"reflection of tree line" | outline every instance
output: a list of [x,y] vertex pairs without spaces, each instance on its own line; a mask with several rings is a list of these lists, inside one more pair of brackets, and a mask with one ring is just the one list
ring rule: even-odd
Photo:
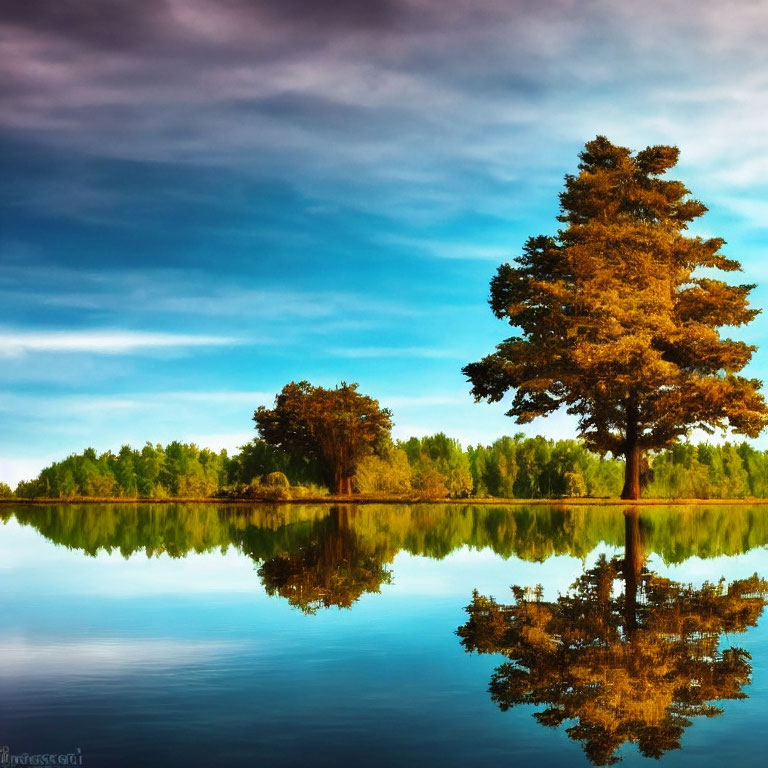
[[[568,592],[551,602],[543,601],[541,591],[512,586],[515,603],[506,606],[475,592],[466,623],[457,630],[466,651],[504,654],[508,659],[492,675],[489,691],[492,699],[503,711],[522,703],[546,707],[533,716],[543,725],[555,727],[569,720],[568,737],[581,743],[589,760],[598,766],[618,762],[617,750],[624,742],[635,742],[643,755],[657,758],[667,751],[680,748],[683,732],[695,716],[713,717],[723,712],[713,701],[747,698],[742,688],[751,681],[750,654],[737,647],[719,650],[721,635],[742,632],[756,625],[768,598],[768,582],[756,576],[727,584],[706,583],[698,590],[661,577],[645,569],[645,521],[636,508],[625,511],[625,557],[609,560],[602,555],[594,568],[585,571]],[[624,588],[616,593],[617,581]]]
[[[141,551],[149,555],[162,553],[177,556],[235,545],[258,561],[290,552],[310,543],[324,529],[322,521],[342,512],[339,527],[352,533],[362,548],[391,557],[399,550],[439,559],[460,547],[489,548],[501,556],[540,561],[554,555],[587,556],[600,542],[619,547],[625,542],[622,516],[612,507],[547,506],[381,505],[280,505],[136,504],[13,506],[0,508],[0,513],[6,517],[12,513],[22,524],[31,525],[52,541],[94,555],[100,548],[128,555]],[[703,558],[736,554],[768,544],[768,509],[760,506],[734,506],[650,507],[643,510],[644,545],[668,563],[680,562],[695,555]]]
[[[100,550],[117,551],[126,556],[142,551],[149,557],[163,553],[176,557],[234,546],[259,564],[259,574],[270,594],[281,594],[307,611],[329,605],[350,606],[362,593],[375,591],[390,579],[389,564],[400,549],[415,555],[442,558],[460,547],[489,548],[501,556],[540,561],[558,553],[584,557],[601,542],[618,547],[625,537],[621,515],[611,508],[402,505],[296,505],[243,507],[202,505],[104,504],[12,508],[14,516],[23,524],[33,526],[48,539],[93,556]],[[768,515],[761,507],[683,507],[647,509],[643,514],[645,545],[671,563],[693,556],[731,555],[768,544]]]

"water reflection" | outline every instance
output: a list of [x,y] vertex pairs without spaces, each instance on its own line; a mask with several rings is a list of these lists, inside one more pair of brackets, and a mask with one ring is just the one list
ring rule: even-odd
[[492,699],[503,711],[520,704],[545,705],[534,717],[540,724],[553,727],[572,721],[566,731],[571,739],[580,742],[588,759],[595,765],[615,764],[619,747],[626,742],[636,743],[642,755],[657,758],[669,750],[680,749],[683,732],[697,716],[713,717],[724,711],[711,702],[747,698],[742,688],[751,681],[750,654],[737,647],[720,648],[724,633],[741,633],[756,625],[768,598],[768,582],[756,576],[731,582],[706,583],[697,589],[661,577],[647,569],[644,542],[650,530],[636,507],[624,511],[625,557],[600,558],[595,567],[585,571],[568,592],[553,602],[543,601],[541,591],[512,586],[515,602],[506,606],[474,592],[467,622],[456,631],[467,652],[502,653],[509,659],[494,671],[489,690]]
[[314,613],[320,608],[340,607],[349,608],[365,592],[379,592],[381,584],[391,582],[391,572],[381,560],[388,555],[367,546],[365,540],[356,533],[350,522],[355,511],[346,505],[331,508],[329,515],[318,522],[309,541],[293,550],[278,554],[264,561],[257,571],[269,596],[280,595],[306,613]]
[[[287,505],[265,506],[150,504],[102,505],[1,506],[0,519],[15,518],[57,544],[94,556],[101,552],[120,552],[126,557],[143,552],[149,559],[162,554],[175,558],[233,547],[251,558],[267,593],[283,597],[307,614],[335,606],[349,608],[365,593],[374,593],[393,579],[391,564],[399,551],[439,560],[459,549],[488,549],[505,558],[515,557],[527,561],[543,561],[555,555],[570,555],[583,559],[599,545],[639,547],[640,532],[625,535],[625,519],[614,507],[417,505]],[[643,509],[642,533],[645,549],[658,554],[665,563],[678,563],[695,555],[703,558],[737,554],[768,545],[768,513],[764,506],[702,506]],[[629,560],[642,560],[642,552],[634,554],[629,550]],[[624,578],[632,580],[634,571],[623,569]]]

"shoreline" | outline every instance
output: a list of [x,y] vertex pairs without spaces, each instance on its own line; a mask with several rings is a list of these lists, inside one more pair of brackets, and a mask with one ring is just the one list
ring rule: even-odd
[[131,498],[122,497],[34,498],[0,498],[0,507],[11,505],[38,506],[67,505],[114,504],[128,505],[149,504],[155,505],[170,504],[196,504],[253,506],[298,505],[302,504],[325,505],[349,504],[362,505],[380,504],[387,505],[417,505],[490,506],[696,506],[708,505],[713,506],[768,505],[768,498],[688,499],[673,499],[653,498],[634,500],[626,500],[610,498],[590,498],[578,497],[538,499],[500,498],[476,498],[444,499],[409,497],[333,496],[323,496],[280,500],[237,498]]

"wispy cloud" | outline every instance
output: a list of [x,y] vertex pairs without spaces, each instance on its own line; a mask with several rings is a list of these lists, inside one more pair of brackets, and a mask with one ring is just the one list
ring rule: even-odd
[[437,359],[463,359],[467,356],[465,352],[444,348],[396,346],[357,346],[353,347],[336,347],[328,350],[329,354],[336,357],[357,359],[376,358],[414,358]]
[[150,408],[167,409],[170,405],[177,406],[181,405],[197,407],[205,406],[218,407],[227,405],[238,406],[255,406],[268,403],[274,399],[275,393],[256,391],[180,391],[173,390],[158,392],[87,396],[77,395],[43,396],[10,392],[0,392],[0,411],[18,414],[22,413],[29,414],[54,411],[69,416],[103,414],[112,412],[136,410],[145,411]]
[[40,306],[98,312],[117,311],[124,316],[133,312],[143,314],[149,309],[155,314],[221,318],[257,318],[260,322],[302,319],[315,320],[342,318],[347,321],[354,317],[413,316],[419,314],[418,309],[394,298],[376,299],[354,291],[308,290],[291,289],[281,286],[251,288],[240,285],[232,279],[200,270],[148,266],[142,269],[76,269],[55,264],[32,266],[9,263],[0,274],[0,298],[6,302],[34,302]]
[[379,399],[381,404],[388,407],[399,408],[423,408],[442,407],[452,405],[465,405],[467,402],[467,393],[451,394],[405,395],[381,396]]
[[[651,104],[668,94],[665,108],[680,142],[716,134],[678,119],[690,106],[690,95],[715,87],[732,90],[746,72],[763,72],[766,56],[759,34],[767,14],[765,2],[735,2],[724,12],[721,1],[700,0],[693,15],[688,4],[655,0],[636,6],[600,0],[584,4],[565,0],[539,4],[529,2],[394,0],[369,3],[169,2],[110,2],[108,14],[99,2],[52,12],[46,3],[26,2],[4,7],[5,32],[0,41],[5,90],[0,125],[44,134],[47,140],[91,149],[97,137],[99,152],[121,157],[270,168],[287,162],[304,171],[295,182],[312,187],[319,176],[334,174],[380,178],[420,174],[430,187],[449,179],[458,162],[468,171],[454,197],[465,194],[477,168],[509,182],[533,164],[551,167],[537,145],[544,134],[550,147],[588,138],[597,121],[607,126],[622,121],[624,135],[657,135],[665,130]],[[701,115],[708,125],[730,114],[717,108],[720,99]],[[768,101],[763,88],[751,88],[750,110]],[[753,130],[741,118],[726,133]]]
[[198,335],[112,330],[106,330],[36,332],[13,330],[0,331],[0,357],[13,358],[29,353],[83,353],[113,355],[133,354],[155,349],[227,346],[244,343],[239,339],[221,336]]
[[479,240],[471,242],[462,242],[461,240],[431,239],[411,237],[393,236],[382,238],[385,242],[436,258],[490,261],[494,263],[509,261],[515,254],[508,242],[500,244],[491,244],[483,243]]

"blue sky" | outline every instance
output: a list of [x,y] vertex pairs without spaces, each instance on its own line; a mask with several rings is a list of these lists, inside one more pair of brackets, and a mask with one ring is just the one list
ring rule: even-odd
[[[293,378],[328,386],[350,380],[394,411],[397,437],[442,431],[472,443],[521,430],[496,406],[472,403],[460,368],[490,351],[509,331],[487,307],[488,283],[498,264],[515,256],[528,235],[555,232],[559,190],[585,142],[600,134],[633,149],[666,142],[681,147],[676,175],[711,209],[694,231],[726,238],[726,253],[742,261],[756,307],[768,300],[765,240],[768,223],[768,49],[764,44],[768,3],[656,0],[641,4],[589,1],[399,0],[312,2],[297,0],[91,0],[26,0],[0,8],[0,432],[0,478],[14,485],[53,459],[92,445],[99,450],[181,439],[233,450],[252,436],[252,411]],[[768,380],[765,316],[737,335],[761,346],[747,372]],[[561,438],[575,435],[573,420],[559,414],[522,430]]]

